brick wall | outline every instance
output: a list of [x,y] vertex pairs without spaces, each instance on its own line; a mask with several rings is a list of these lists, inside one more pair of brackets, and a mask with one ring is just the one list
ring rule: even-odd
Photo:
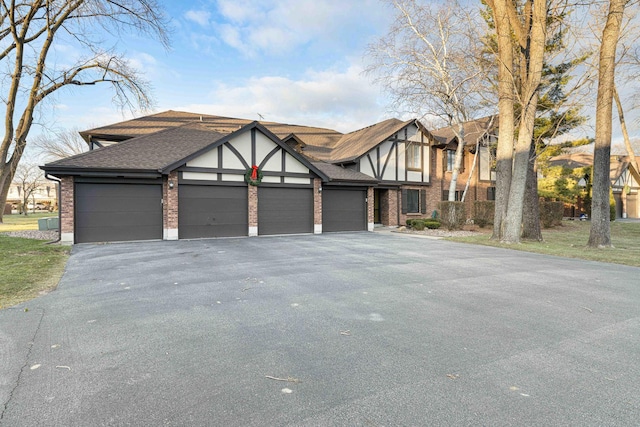
[[[165,230],[164,239],[177,239],[178,237],[176,232],[178,229],[178,194],[179,190],[178,185],[178,171],[173,171],[168,176],[164,177],[163,182],[163,229]],[[173,188],[170,188],[169,183],[173,183]],[[174,230],[170,232],[167,230]]]
[[314,183],[313,195],[314,199],[314,233],[321,233],[322,217],[322,194],[320,190],[322,185],[321,179],[315,178],[313,183]]
[[61,191],[60,212],[61,220],[60,229],[61,233],[74,233],[74,178],[71,176],[66,176],[61,178],[60,187],[61,185]]
[[250,230],[253,226],[257,231],[258,223],[258,186],[248,185],[248,212],[249,226]]
[[368,187],[367,196],[367,211],[368,209],[367,216],[368,220],[367,218],[368,227],[369,231],[373,231],[374,217],[374,188],[372,187]]

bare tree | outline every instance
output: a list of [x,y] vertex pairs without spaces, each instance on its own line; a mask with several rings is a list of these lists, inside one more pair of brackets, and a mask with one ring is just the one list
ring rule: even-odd
[[611,246],[610,225],[610,200],[609,196],[610,186],[610,158],[612,127],[612,112],[613,104],[616,57],[616,52],[621,30],[625,8],[629,0],[610,0],[608,12],[601,39],[598,73],[598,88],[596,104],[596,124],[592,191],[591,226],[588,247],[600,248]]
[[[123,55],[103,46],[94,34],[97,28],[119,37],[128,32],[144,33],[168,45],[167,22],[156,0],[64,0],[57,1],[39,0],[20,2],[3,0],[0,4],[0,62],[7,73],[2,77],[1,91],[4,107],[4,135],[0,144],[0,206],[4,205],[10,185],[27,143],[27,138],[34,121],[34,115],[40,103],[65,87],[91,85],[102,83],[110,84],[115,92],[114,100],[124,107],[147,109],[151,103],[149,86],[131,66]],[[65,66],[49,59],[57,43],[74,43],[86,55],[75,63]]]
[[[498,39],[498,59],[506,68],[498,80],[509,79],[518,80],[518,85],[501,83],[499,92],[501,121],[498,148],[497,179],[502,180],[510,176],[510,182],[501,182],[496,189],[496,216],[494,220],[494,237],[506,243],[519,243],[521,234],[525,190],[538,101],[542,74],[547,36],[547,22],[549,7],[547,0],[528,0],[524,1],[495,0],[486,2],[492,10]],[[517,101],[521,110],[516,139],[515,135],[515,124],[512,100]],[[511,35],[515,38],[518,48],[516,56],[511,52],[510,57],[514,62],[506,63],[508,52],[512,50]],[[504,118],[506,129],[502,127],[502,114],[508,115]],[[512,108],[506,111],[507,103]]]
[[52,161],[61,159],[88,151],[89,147],[88,143],[80,136],[79,129],[75,129],[58,130],[51,133],[43,134],[39,135],[33,142],[34,146],[48,159]]
[[465,137],[463,124],[479,114],[487,107],[481,94],[487,91],[487,73],[481,65],[481,53],[483,48],[478,30],[483,24],[472,17],[466,8],[455,2],[421,4],[415,0],[389,0],[397,12],[396,18],[387,35],[368,47],[367,54],[373,60],[367,71],[378,76],[375,81],[383,84],[393,98],[397,109],[408,111],[421,117],[437,118],[452,128],[458,142],[449,190],[449,201],[455,201],[457,179],[462,165]]
[[[34,163],[21,163],[17,169],[13,181],[19,185],[22,207],[22,212],[26,217],[28,214],[28,208],[29,200],[34,194],[40,185],[43,177],[40,169]],[[35,208],[35,201],[34,203],[34,210]]]

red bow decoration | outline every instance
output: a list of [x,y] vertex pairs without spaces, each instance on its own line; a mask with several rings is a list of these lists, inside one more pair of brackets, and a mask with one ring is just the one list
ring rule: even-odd
[[258,167],[257,165],[253,165],[252,168],[251,179],[252,181],[256,181],[258,178]]

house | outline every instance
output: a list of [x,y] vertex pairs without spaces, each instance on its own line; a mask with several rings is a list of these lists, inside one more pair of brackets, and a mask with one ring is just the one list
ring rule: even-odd
[[[630,161],[626,148],[618,144],[614,144],[611,148],[610,169],[610,176],[611,187],[616,207],[616,218],[640,218],[640,173]],[[594,143],[564,149],[563,153],[550,159],[549,163],[553,166],[562,166],[572,169],[593,166],[593,157]],[[577,206],[569,206],[567,211],[571,213],[571,216],[584,210],[580,200]],[[636,141],[631,144],[635,153],[640,153],[640,143]]]
[[[27,207],[29,211],[42,210],[52,210],[56,208],[57,204],[57,187],[54,182],[48,181],[44,179],[28,184],[30,186],[35,184],[35,188],[28,197],[28,202]],[[5,213],[18,212],[18,208],[24,203],[24,188],[25,184],[18,181],[14,180],[9,187],[6,203],[9,208],[5,208]]]
[[[429,217],[442,198],[447,178],[445,152],[457,144],[444,129],[431,133],[419,121],[390,119],[347,134],[328,129],[173,111],[168,111],[81,132],[82,137],[92,146],[92,151],[43,165],[43,171],[61,180],[61,240],[70,243],[158,239],[177,239],[372,230],[376,223],[393,226],[405,223],[407,218]],[[489,148],[484,145],[491,137],[487,130],[478,130],[487,121],[471,124],[469,151],[459,185],[461,192],[469,176],[470,192],[482,199],[489,197],[492,177]]]

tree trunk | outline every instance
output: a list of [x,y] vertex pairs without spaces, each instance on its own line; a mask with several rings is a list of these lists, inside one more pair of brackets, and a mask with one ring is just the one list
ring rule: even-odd
[[599,62],[599,75],[596,108],[596,125],[594,155],[591,218],[591,226],[588,247],[596,248],[611,247],[610,224],[610,201],[609,197],[610,181],[610,156],[612,125],[612,111],[615,71],[616,50],[619,38],[624,10],[628,0],[610,0],[607,20],[603,31]]
[[493,12],[498,44],[498,83],[499,131],[496,158],[496,187],[495,202],[494,225],[491,239],[499,241],[502,237],[502,222],[507,212],[507,203],[512,174],[512,164],[514,133],[515,129],[514,118],[514,100],[513,69],[514,60],[513,55],[511,33],[507,9],[507,4],[505,0],[497,0],[489,2]]
[[457,182],[460,171],[462,164],[465,142],[464,137],[465,139],[464,127],[463,123],[457,123],[452,126],[453,128],[457,127],[457,131],[454,132],[458,140],[458,145],[456,149],[454,160],[454,165],[452,173],[451,181],[449,186],[449,190],[448,201],[455,201],[455,194],[457,186]]
[[513,165],[513,172],[509,194],[507,215],[504,219],[504,229],[501,242],[508,243],[519,243],[522,230],[522,221],[524,197],[529,160],[529,154],[533,139],[533,135],[538,98],[538,90],[541,81],[546,41],[547,2],[543,0],[534,0],[531,16],[531,25],[527,40],[527,49],[523,50],[520,56],[520,62],[521,68],[526,68],[526,79],[523,83],[521,92],[523,104],[519,128],[518,140],[516,144]]
[[537,172],[535,162],[535,144],[532,144],[526,182],[524,203],[523,208],[523,220],[522,239],[538,241],[543,241],[541,230],[540,219],[540,211],[539,204]]

